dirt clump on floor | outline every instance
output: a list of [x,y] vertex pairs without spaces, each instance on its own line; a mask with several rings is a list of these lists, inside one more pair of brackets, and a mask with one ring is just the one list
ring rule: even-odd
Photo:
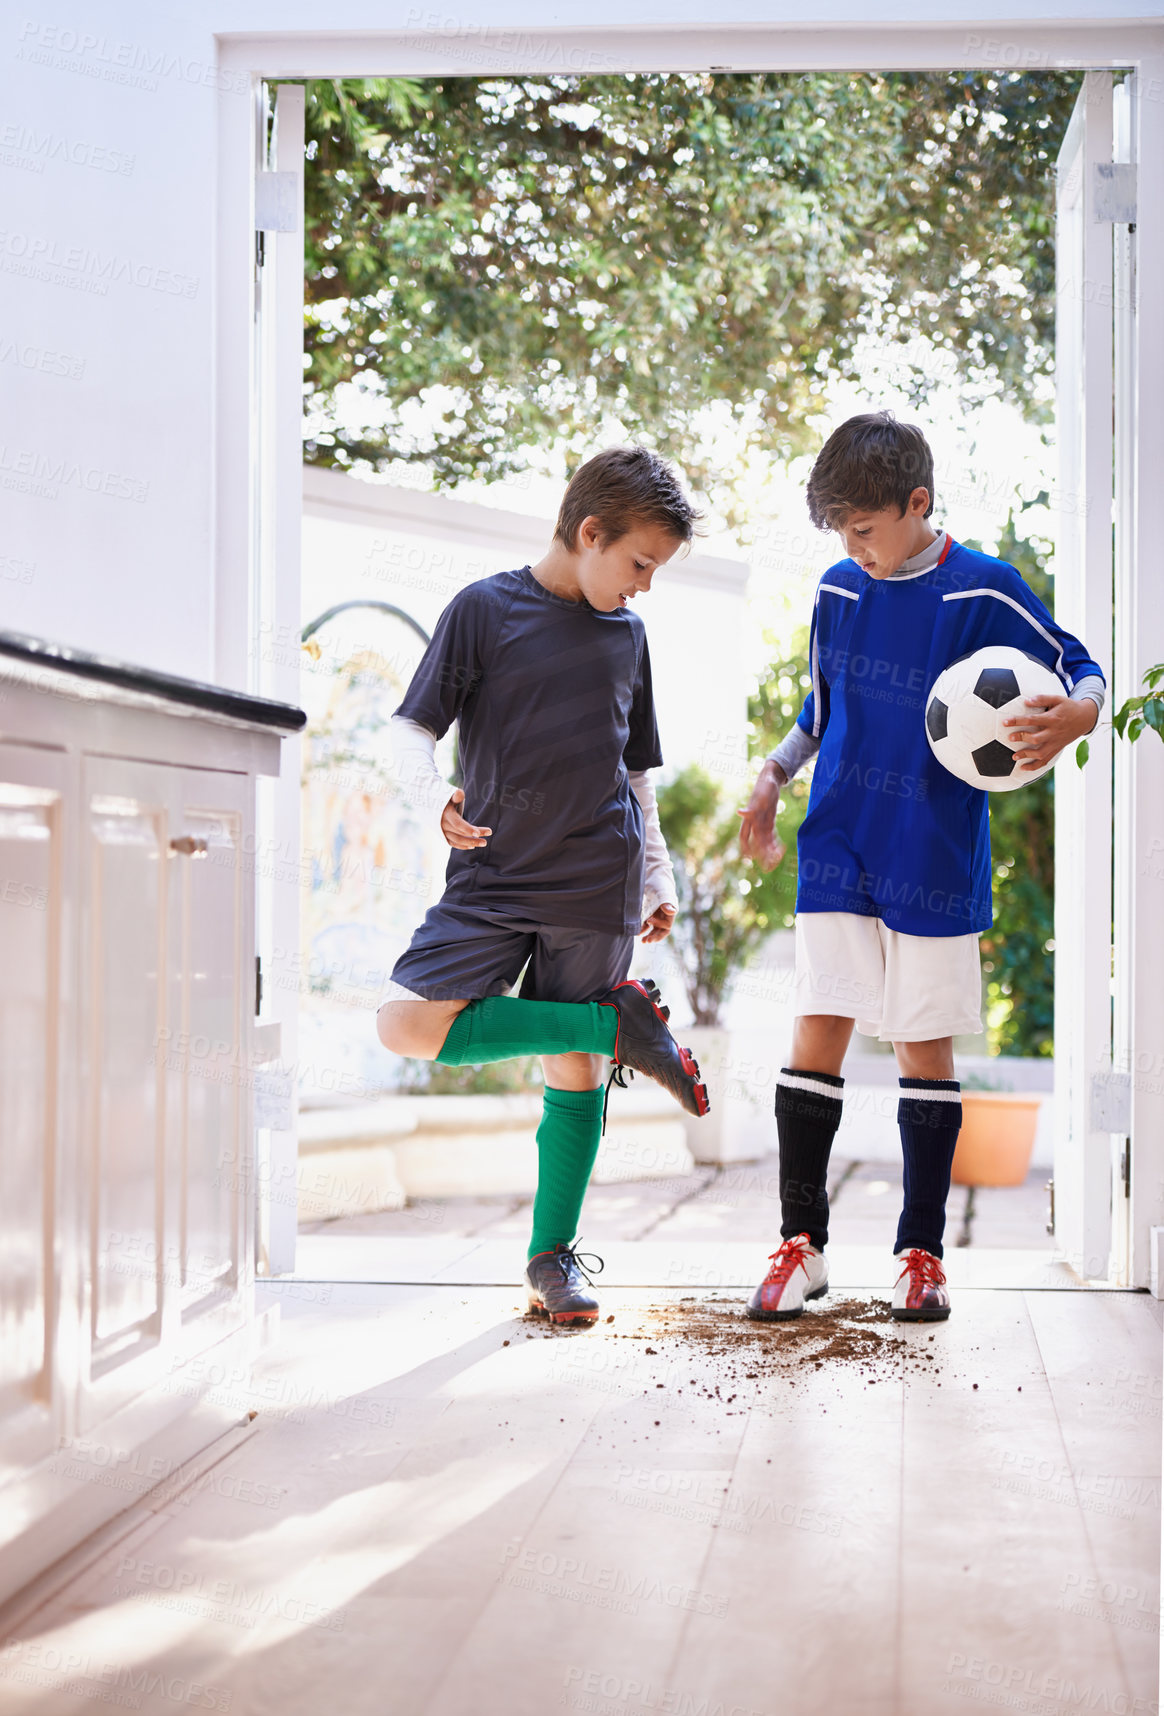
[[[721,1389],[723,1382],[763,1381],[779,1375],[792,1382],[797,1373],[840,1367],[860,1374],[867,1383],[934,1370],[934,1333],[916,1325],[907,1332],[891,1318],[889,1302],[883,1299],[832,1298],[824,1305],[812,1304],[801,1317],[784,1322],[760,1322],[745,1317],[743,1298],[682,1300],[651,1307],[643,1319],[643,1334],[623,1334],[622,1339],[651,1342],[643,1351],[673,1360],[676,1346],[699,1352],[708,1361]],[[705,1390],[707,1380],[692,1376],[689,1384]]]

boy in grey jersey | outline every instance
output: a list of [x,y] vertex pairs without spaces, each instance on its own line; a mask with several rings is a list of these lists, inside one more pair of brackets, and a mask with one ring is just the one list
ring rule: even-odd
[[[404,775],[431,801],[451,850],[444,897],[430,911],[392,973],[392,989],[377,1015],[381,1042],[398,1054],[469,1065],[534,1053],[542,1055],[546,1087],[539,1145],[539,1180],[526,1280],[530,1305],[559,1321],[594,1321],[599,1311],[573,1250],[575,1227],[603,1125],[602,1055],[657,1079],[693,1114],[708,1111],[695,1059],[673,1041],[654,985],[625,982],[636,933],[651,943],[666,938],[675,917],[676,895],[648,772],[661,764],[645,631],[629,604],[694,530],[696,515],[667,466],[643,448],[609,450],[582,466],[566,490],[552,547],[539,563],[470,584],[446,609],[392,724]],[[464,787],[451,791],[434,766],[434,743],[458,720]],[[525,967],[520,998],[507,994]]]

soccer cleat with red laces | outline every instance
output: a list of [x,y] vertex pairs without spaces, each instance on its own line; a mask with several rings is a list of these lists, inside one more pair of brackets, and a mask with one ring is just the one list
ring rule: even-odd
[[613,1058],[612,1081],[624,1085],[623,1068],[639,1072],[656,1080],[693,1116],[707,1115],[710,1106],[705,1085],[701,1081],[699,1066],[690,1050],[677,1044],[668,1027],[668,1010],[663,1007],[659,991],[651,981],[626,980],[599,998],[599,1004],[614,1008],[618,1020]]
[[902,1268],[895,1285],[890,1313],[894,1319],[905,1321],[945,1320],[950,1314],[950,1297],[941,1263],[936,1256],[919,1248],[913,1248],[895,1255]]
[[803,1233],[784,1241],[776,1253],[770,1255],[770,1271],[748,1300],[746,1315],[753,1320],[774,1321],[790,1320],[802,1315],[806,1301],[824,1296],[828,1291],[828,1263],[823,1252],[813,1247],[807,1234]]

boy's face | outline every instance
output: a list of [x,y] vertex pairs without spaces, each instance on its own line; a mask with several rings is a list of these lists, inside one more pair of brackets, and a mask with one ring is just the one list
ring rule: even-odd
[[913,491],[905,512],[899,515],[895,507],[875,511],[851,513],[838,528],[848,553],[870,576],[881,579],[891,576],[904,562],[925,547],[935,534],[924,516],[930,502],[928,490],[920,487]]
[[592,607],[601,612],[610,612],[627,605],[637,593],[649,591],[654,572],[674,555],[680,545],[679,539],[661,527],[647,524],[633,525],[624,536],[604,546],[598,518],[588,516],[579,528],[577,539],[577,581],[582,594]]

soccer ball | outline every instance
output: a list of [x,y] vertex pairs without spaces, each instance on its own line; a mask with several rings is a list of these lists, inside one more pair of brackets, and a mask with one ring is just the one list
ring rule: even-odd
[[1003,724],[1007,718],[1028,713],[1023,700],[1037,695],[1066,695],[1062,682],[1046,665],[1016,647],[990,646],[978,650],[945,668],[935,681],[926,703],[925,724],[930,747],[938,761],[961,781],[986,791],[1010,791],[1043,777],[1054,764],[1033,772],[1016,763],[1014,752],[1023,741],[1017,741]]

